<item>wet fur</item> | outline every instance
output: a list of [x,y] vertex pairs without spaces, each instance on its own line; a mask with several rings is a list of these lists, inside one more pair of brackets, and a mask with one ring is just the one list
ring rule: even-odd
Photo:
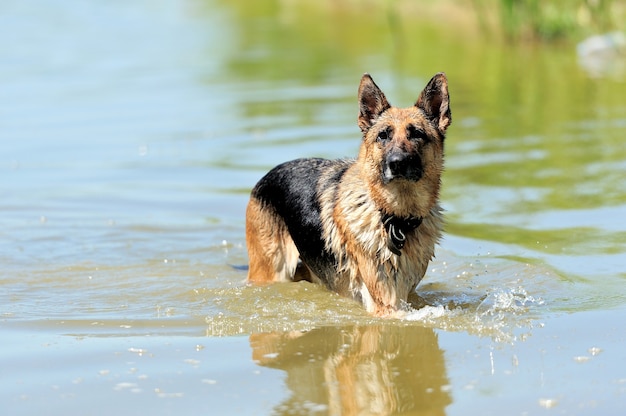
[[[258,182],[252,191],[246,214],[246,239],[250,262],[248,281],[258,283],[299,280],[304,279],[321,284],[343,295],[360,301],[369,312],[378,316],[387,316],[399,310],[425,274],[442,231],[442,213],[438,203],[443,165],[444,136],[451,120],[446,76],[441,72],[432,78],[413,106],[406,108],[392,107],[369,75],[364,74],[359,87],[359,126],[364,136],[357,159],[331,160],[312,158],[290,161],[275,167]],[[406,230],[406,240],[398,256],[389,243],[389,231],[383,226],[384,214],[400,218],[419,217],[422,221],[418,228]]]

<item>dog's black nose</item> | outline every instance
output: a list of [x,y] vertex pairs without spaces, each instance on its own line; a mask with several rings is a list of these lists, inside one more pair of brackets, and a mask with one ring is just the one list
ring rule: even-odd
[[388,156],[387,161],[387,165],[390,172],[393,176],[403,176],[407,169],[407,162],[408,158],[406,153],[396,152],[398,153],[393,153]]
[[419,156],[404,152],[392,152],[388,154],[384,161],[383,168],[383,182],[387,183],[395,179],[401,178],[416,181],[420,179],[422,175],[422,166]]

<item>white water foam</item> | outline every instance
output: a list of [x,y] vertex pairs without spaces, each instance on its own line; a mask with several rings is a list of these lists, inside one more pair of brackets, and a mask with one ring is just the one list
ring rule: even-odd
[[406,312],[402,319],[410,321],[425,321],[427,322],[441,317],[451,312],[442,305],[434,306],[427,305],[419,309],[413,309]]

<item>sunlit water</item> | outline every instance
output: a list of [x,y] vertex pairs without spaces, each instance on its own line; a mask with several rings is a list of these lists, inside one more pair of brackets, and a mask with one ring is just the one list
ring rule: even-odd
[[[387,26],[400,16],[352,11],[284,4],[275,10],[265,2],[170,1],[121,3],[56,1],[34,2],[4,1],[0,7],[4,39],[0,46],[0,166],[2,170],[0,250],[0,387],[6,414],[135,413],[138,405],[143,413],[276,414],[534,414],[553,408],[567,414],[621,414],[626,406],[625,316],[626,214],[626,90],[623,74],[596,78],[577,66],[574,45],[512,47],[425,24]],[[359,143],[355,95],[360,74],[368,70],[395,105],[411,104],[429,77],[442,69],[448,73],[454,122],[447,138],[443,201],[448,220],[447,232],[426,277],[400,320],[373,319],[354,303],[306,282],[253,288],[245,284],[244,210],[250,188],[272,165],[300,156],[342,157],[356,154]]]

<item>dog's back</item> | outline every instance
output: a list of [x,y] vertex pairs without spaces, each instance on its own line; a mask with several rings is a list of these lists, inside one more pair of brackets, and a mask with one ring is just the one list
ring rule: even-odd
[[[332,160],[315,158],[293,160],[279,165],[265,175],[253,188],[247,214],[247,243],[249,250],[257,247],[262,251],[277,254],[273,256],[256,256],[255,259],[264,259],[250,264],[249,281],[284,281],[293,280],[299,258],[313,274],[305,279],[322,283],[334,290],[334,285],[337,260],[333,254],[327,250],[323,232],[319,194],[329,189],[334,189],[344,173],[354,161]],[[273,268],[278,272],[273,274],[263,271]],[[293,252],[295,247],[297,257]],[[266,264],[272,259],[272,264]]]

